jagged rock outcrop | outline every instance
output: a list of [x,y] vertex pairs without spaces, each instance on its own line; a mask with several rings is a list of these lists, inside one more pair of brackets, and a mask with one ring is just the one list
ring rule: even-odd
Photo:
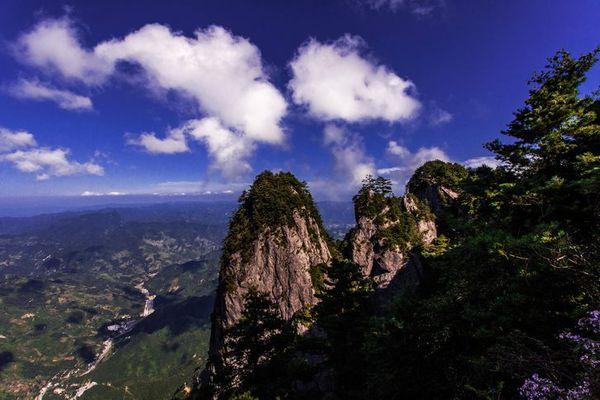
[[452,205],[459,196],[457,188],[462,181],[466,178],[468,173],[465,167],[459,164],[446,162],[435,160],[426,163],[417,169],[409,181],[406,188],[406,192],[415,196],[419,199],[427,204],[432,212],[438,217],[444,208]]
[[378,289],[410,286],[418,283],[421,273],[421,267],[418,259],[411,254],[413,247],[422,244],[430,244],[437,236],[435,221],[427,206],[414,196],[397,197],[391,195],[391,188],[385,180],[379,178],[368,181],[354,198],[356,225],[347,235],[346,242],[345,255],[354,262],[362,266],[365,275],[372,277]]
[[406,194],[401,197],[391,196],[391,185],[383,178],[368,178],[364,186],[354,198],[356,225],[349,233],[346,239],[345,255],[356,263],[362,266],[365,274],[373,278],[378,289],[403,289],[418,284],[422,273],[419,256],[413,250],[416,246],[429,245],[437,238],[439,232],[444,230],[447,212],[455,205],[459,195],[458,186],[467,177],[467,170],[461,165],[437,160],[428,162],[417,169],[407,185]]
[[199,393],[213,391],[209,396],[201,394],[201,398],[218,396],[219,387],[215,387],[215,378],[228,362],[224,357],[224,330],[238,321],[243,311],[245,294],[251,289],[266,293],[276,302],[282,317],[288,320],[297,312],[316,303],[315,291],[311,277],[311,268],[330,263],[331,255],[327,235],[308,189],[291,174],[264,172],[258,176],[250,189],[241,196],[239,208],[230,222],[229,232],[224,244],[219,281],[214,310],[208,363],[197,384]]
[[420,235],[421,242],[426,245],[431,244],[438,236],[434,215],[430,214],[427,209],[423,204],[422,201],[410,194],[407,194],[402,198],[405,209],[414,216],[416,217],[417,230]]

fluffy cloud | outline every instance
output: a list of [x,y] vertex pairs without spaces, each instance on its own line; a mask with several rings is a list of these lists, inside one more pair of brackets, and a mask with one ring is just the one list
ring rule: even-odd
[[46,180],[54,176],[64,176],[78,174],[83,174],[104,175],[104,170],[102,166],[92,161],[82,163],[75,161],[69,159],[69,150],[60,148],[54,149],[43,147],[38,147],[33,135],[24,131],[13,132],[4,128],[0,128],[0,162],[4,162],[9,163],[22,172],[31,173],[35,173],[38,180]]
[[471,158],[463,162],[463,166],[464,165],[469,168],[476,168],[485,165],[492,168],[495,168],[501,165],[502,163],[494,157],[490,156],[483,156]]
[[388,142],[386,150],[387,154],[399,164],[391,167],[381,168],[377,170],[377,174],[390,177],[394,182],[397,189],[402,189],[415,170],[426,162],[433,160],[450,161],[449,156],[441,149],[437,147],[421,147],[416,152],[412,152],[407,148],[392,140]]
[[[225,164],[232,154],[242,154],[246,161],[258,143],[281,144],[286,139],[280,122],[286,112],[287,104],[283,96],[269,81],[263,66],[259,49],[248,40],[234,35],[224,28],[217,26],[197,30],[191,38],[160,24],[149,24],[123,37],[99,43],[89,50],[82,46],[72,22],[67,18],[42,21],[29,32],[19,38],[16,48],[16,55],[24,62],[37,67],[58,71],[63,77],[80,81],[90,85],[105,83],[115,71],[118,63],[127,62],[140,66],[149,90],[174,91],[190,98],[198,104],[199,111],[208,117],[202,125],[202,132],[198,136],[207,146],[217,168],[227,174],[248,169],[249,164],[229,168]],[[184,134],[171,131],[163,140],[152,133],[145,133],[130,142],[140,145],[152,153],[175,153],[189,151]]]
[[37,145],[34,137],[31,133],[24,131],[12,131],[5,128],[0,128],[0,152],[9,151],[14,149],[28,147]]
[[184,131],[181,127],[176,129],[171,129],[165,138],[161,139],[156,137],[155,133],[142,133],[139,137],[128,140],[128,144],[140,146],[149,153],[154,154],[175,154],[189,151]]
[[247,172],[251,171],[251,167],[247,160],[255,150],[255,146],[250,138],[230,130],[221,125],[218,119],[214,118],[203,118],[205,119],[190,121],[186,126],[189,131],[189,134],[197,140],[204,142],[212,159],[211,167],[221,172],[223,176],[231,180],[237,180]]
[[14,96],[22,99],[45,100],[55,102],[61,108],[68,110],[92,110],[92,100],[88,97],[79,95],[67,90],[60,90],[43,84],[37,81],[23,79],[9,88],[9,92]]
[[94,54],[112,64],[122,61],[136,62],[144,69],[151,84],[167,90],[174,90],[187,94],[196,100],[204,112],[219,119],[225,126],[242,132],[254,141],[270,143],[280,143],[284,140],[280,122],[286,111],[286,102],[277,89],[269,82],[262,66],[260,50],[245,38],[238,37],[221,27],[215,26],[195,31],[195,37],[191,38],[179,34],[160,24],[149,24],[123,38],[98,44],[94,50]]
[[114,64],[97,56],[94,52],[84,49],[80,43],[77,32],[71,20],[67,18],[43,20],[30,31],[20,36],[16,45],[17,57],[25,63],[44,69],[49,68],[59,73],[66,78],[79,80],[94,85],[102,83],[113,71]]
[[339,120],[354,122],[371,119],[381,119],[391,122],[406,120],[415,117],[420,107],[420,102],[413,97],[414,86],[411,81],[401,78],[385,66],[377,64],[361,56],[360,51],[363,41],[358,37],[346,35],[332,43],[321,43],[312,39],[302,46],[290,64],[293,75],[289,85],[295,104],[305,105],[313,116],[325,120]]
[[411,154],[409,150],[405,147],[401,145],[400,145],[395,141],[389,141],[388,143],[387,150],[386,148],[387,153],[400,158],[400,159],[404,159],[408,158]]
[[145,151],[155,154],[173,154],[189,151],[188,139],[191,138],[205,145],[211,159],[211,169],[218,171],[226,178],[230,180],[239,180],[252,170],[248,160],[257,148],[255,142],[247,136],[223,126],[216,117],[208,117],[201,119],[188,121],[176,129],[171,129],[164,138],[159,138],[153,133],[145,133],[134,139],[130,139],[127,143],[142,147]]
[[332,124],[325,126],[324,135],[324,144],[330,148],[335,162],[334,167],[336,175],[336,181],[341,182],[346,185],[355,186],[360,184],[367,175],[373,175],[376,171],[374,162],[365,152],[364,148],[359,136],[351,134],[340,127]]
[[36,173],[37,180],[46,180],[54,176],[64,176],[78,174],[84,174],[103,175],[104,171],[103,167],[91,161],[83,163],[76,162],[68,159],[70,151],[65,149],[36,148],[28,150],[20,150],[7,154],[0,155],[0,161],[12,163],[19,171],[30,173]]

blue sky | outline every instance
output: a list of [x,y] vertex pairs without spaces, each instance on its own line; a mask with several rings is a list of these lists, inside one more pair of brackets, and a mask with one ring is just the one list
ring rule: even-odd
[[[439,158],[474,165],[483,161],[492,163],[482,144],[498,136],[526,97],[528,77],[544,66],[546,58],[562,47],[578,56],[600,44],[600,2],[594,1],[462,1],[368,0],[283,2],[279,1],[228,1],[120,2],[0,0],[0,196],[42,196],[57,195],[218,193],[241,190],[261,169],[288,170],[309,183],[318,198],[348,198],[366,173],[378,173],[393,179],[399,192],[415,167],[429,159]],[[594,68],[584,89],[591,91],[600,86],[600,71]]]

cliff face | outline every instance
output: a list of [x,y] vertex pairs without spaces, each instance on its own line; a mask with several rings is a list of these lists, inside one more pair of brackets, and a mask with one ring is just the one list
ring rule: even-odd
[[[270,294],[271,298],[278,301],[278,308],[284,319],[289,319],[296,312],[305,306],[313,305],[316,299],[310,276],[310,267],[320,264],[328,263],[331,256],[326,242],[315,219],[302,217],[298,212],[293,212],[293,223],[289,226],[279,227],[273,230],[269,229],[260,233],[252,245],[252,253],[247,261],[239,250],[235,252],[223,263],[221,274],[224,279],[224,289],[219,297],[222,313],[218,313],[220,322],[225,326],[230,326],[238,320],[243,308],[243,297],[250,288]],[[309,230],[315,233],[312,238]]]
[[407,193],[412,194],[428,205],[432,212],[439,217],[444,209],[452,205],[459,196],[457,188],[467,175],[467,170],[462,166],[458,164],[444,162],[437,160],[428,162],[416,170],[414,174],[409,181],[406,188]]
[[413,196],[400,197],[386,196],[379,193],[362,190],[355,198],[356,227],[351,230],[347,237],[346,255],[354,262],[362,266],[365,275],[372,277],[378,289],[385,289],[389,287],[412,285],[418,283],[421,273],[420,264],[411,251],[414,246],[421,244],[430,244],[437,236],[437,232],[434,217],[420,201]]
[[330,263],[331,255],[326,235],[318,212],[306,187],[289,173],[274,174],[265,172],[258,176],[250,189],[240,197],[240,207],[232,219],[224,246],[214,311],[208,364],[200,379],[200,385],[207,387],[214,383],[214,379],[229,361],[224,358],[224,330],[238,321],[244,308],[244,295],[252,288],[268,294],[277,304],[283,319],[289,319],[298,311],[317,302],[311,278],[311,267]]
[[405,208],[415,219],[417,230],[420,236],[421,243],[427,245],[431,244],[436,239],[438,235],[435,219],[435,215],[430,213],[427,206],[418,198],[407,193],[402,199]]
[[367,180],[364,186],[354,198],[356,222],[356,227],[351,230],[346,239],[345,255],[356,263],[362,266],[365,274],[373,278],[378,289],[393,287],[402,289],[418,284],[422,271],[418,255],[412,250],[415,246],[431,244],[437,237],[440,229],[444,230],[444,223],[447,211],[452,207],[459,196],[457,187],[466,176],[466,170],[461,165],[439,161],[430,161],[418,169],[408,183],[405,197],[394,197],[388,182],[380,178]]

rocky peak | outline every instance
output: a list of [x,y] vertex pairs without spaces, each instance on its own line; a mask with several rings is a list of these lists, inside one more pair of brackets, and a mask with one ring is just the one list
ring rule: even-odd
[[390,182],[382,178],[374,178],[368,177],[359,193],[354,197],[356,225],[348,234],[345,241],[345,255],[354,262],[362,266],[365,275],[372,276],[379,290],[398,285],[405,286],[409,282],[414,283],[418,281],[420,273],[420,269],[413,259],[411,252],[413,247],[422,243],[428,244],[436,238],[437,234],[434,218],[427,206],[414,196],[397,197],[392,195]]
[[443,209],[452,204],[459,196],[459,187],[461,182],[467,177],[468,173],[467,169],[459,164],[436,160],[427,162],[417,169],[409,181],[406,188],[406,192],[412,194],[428,205],[432,212],[438,216]]
[[213,379],[228,362],[224,357],[224,330],[238,321],[243,311],[245,294],[252,289],[266,293],[276,302],[283,318],[289,319],[300,310],[316,303],[315,289],[311,277],[312,268],[330,262],[331,255],[326,234],[319,214],[305,183],[300,182],[290,173],[274,173],[267,171],[259,174],[250,189],[241,195],[239,208],[232,218],[224,245],[214,312],[208,363],[199,383],[208,388]]

